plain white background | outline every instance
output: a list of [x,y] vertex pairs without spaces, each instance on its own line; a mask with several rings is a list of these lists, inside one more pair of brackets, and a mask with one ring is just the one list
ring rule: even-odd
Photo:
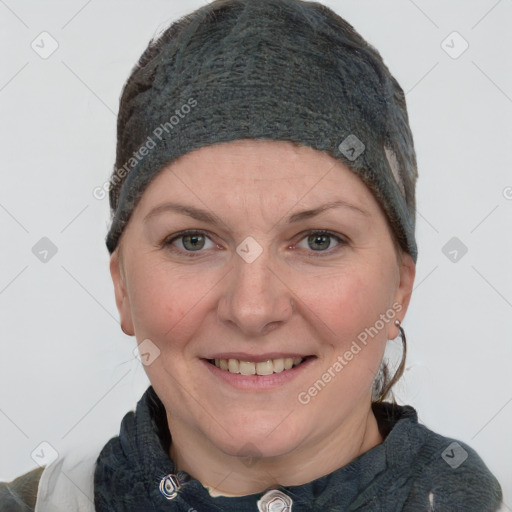
[[[93,190],[107,181],[115,159],[116,117],[121,87],[151,37],[177,18],[206,3],[202,1],[69,0],[65,1],[0,0],[0,142],[1,156],[0,219],[2,242],[0,257],[0,480],[8,480],[36,466],[31,454],[45,441],[58,451],[96,435],[106,440],[117,433],[123,415],[133,408],[148,384],[142,366],[133,354],[136,339],[125,336],[120,329],[108,267],[108,253],[103,243],[109,223],[108,199],[95,199]],[[419,251],[416,286],[404,326],[410,343],[406,375],[396,388],[398,401],[416,407],[421,422],[439,433],[466,442],[477,451],[502,484],[505,495],[504,510],[512,510],[512,388],[510,378],[512,319],[512,123],[512,70],[509,63],[512,46],[512,2],[508,0],[388,0],[333,0],[324,2],[351,23],[381,54],[405,91],[419,164],[417,236]],[[34,246],[45,236],[56,246],[44,262]],[[48,57],[53,44],[59,47]]]

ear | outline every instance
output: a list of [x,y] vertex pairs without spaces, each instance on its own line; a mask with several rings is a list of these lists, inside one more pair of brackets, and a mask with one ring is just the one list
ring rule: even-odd
[[[409,305],[414,283],[416,268],[413,258],[407,253],[402,253],[399,265],[399,277],[400,281],[395,293],[393,305],[397,306],[392,308],[397,312],[395,319],[401,322],[405,316]],[[394,321],[389,325],[388,334],[388,339],[393,339],[398,336],[399,332],[398,326],[394,325]],[[398,309],[398,305],[400,305],[400,309]]]
[[117,308],[119,312],[121,329],[126,334],[132,336],[134,335],[134,330],[129,299],[126,288],[126,285],[124,273],[120,259],[118,248],[115,249],[110,258],[110,271],[114,287],[115,297]]

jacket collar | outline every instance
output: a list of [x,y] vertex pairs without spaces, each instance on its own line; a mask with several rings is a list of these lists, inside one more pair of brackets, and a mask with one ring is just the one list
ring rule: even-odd
[[[150,385],[137,405],[136,411],[127,413],[122,421],[120,435],[110,440],[103,449],[97,461],[94,480],[95,490],[95,503],[97,512],[124,510],[188,510],[192,507],[198,510],[210,510],[257,511],[256,502],[266,493],[261,493],[239,497],[212,497],[204,486],[185,472],[177,470],[168,454],[171,440],[164,406]],[[302,503],[306,509],[313,510],[313,503],[318,500],[327,503],[334,492],[337,496],[336,501],[350,504],[361,491],[363,496],[377,485],[383,485],[382,479],[388,479],[399,473],[410,469],[409,463],[414,454],[415,441],[404,443],[404,437],[421,436],[422,431],[411,428],[418,423],[416,411],[410,406],[403,406],[384,402],[371,405],[384,441],[336,471],[302,485],[278,488],[296,503]],[[168,475],[173,475],[171,481],[179,481],[179,487],[170,500],[160,491]],[[169,508],[169,500],[174,504],[174,508]],[[392,467],[393,471],[384,471]]]

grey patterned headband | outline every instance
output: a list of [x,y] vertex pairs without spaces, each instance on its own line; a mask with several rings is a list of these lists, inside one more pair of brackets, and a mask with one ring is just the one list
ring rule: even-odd
[[116,165],[110,181],[110,199],[112,222],[106,241],[110,254],[114,251],[133,210],[148,184],[162,168],[180,156],[204,146],[246,138],[292,141],[330,154],[344,163],[364,181],[381,205],[399,245],[416,260],[415,221],[415,185],[417,177],[416,157],[403,91],[384,63],[379,53],[360,36],[346,21],[321,4],[296,0],[218,0],[199,9],[170,26],[158,39],[151,41],[125,85],[120,103]]

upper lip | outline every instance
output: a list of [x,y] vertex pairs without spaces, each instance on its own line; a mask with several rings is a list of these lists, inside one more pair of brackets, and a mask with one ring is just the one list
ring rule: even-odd
[[251,354],[239,352],[223,352],[210,355],[205,357],[205,359],[235,359],[243,361],[252,362],[262,362],[275,359],[288,358],[294,358],[298,357],[305,358],[312,354],[306,354],[295,352],[276,352],[261,354]]

